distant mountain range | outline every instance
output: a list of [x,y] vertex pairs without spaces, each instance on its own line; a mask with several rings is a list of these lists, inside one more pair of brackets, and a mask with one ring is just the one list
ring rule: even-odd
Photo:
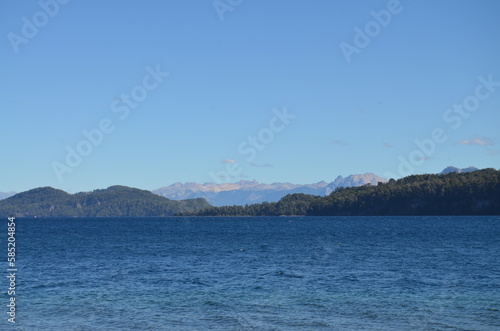
[[194,199],[178,201],[174,201],[154,194],[149,191],[122,186],[113,186],[106,189],[72,194],[49,187],[38,188],[20,193],[0,201],[0,216],[7,217],[13,215],[17,217],[132,217],[155,216],[170,216],[180,212],[193,211],[203,208],[212,207],[203,199]]
[[413,175],[396,180],[392,179],[387,182],[359,187],[340,188],[327,196],[322,196],[302,194],[293,194],[285,196],[277,202],[254,204],[243,206],[232,206],[214,207],[194,212],[183,212],[178,216],[292,216],[340,216],[437,215],[500,215],[500,171],[492,168],[475,171],[461,172],[452,171],[445,174],[435,174]]
[[351,187],[360,186],[368,184],[376,185],[380,182],[387,183],[387,179],[378,176],[372,173],[365,173],[367,174],[351,175],[346,177],[338,176],[333,182],[329,183],[322,181],[316,183],[303,185],[288,183],[279,183],[265,184],[254,181],[241,181],[233,183],[221,183],[223,184],[209,183],[202,184],[194,183],[175,183],[167,187],[163,187],[151,192],[173,200],[199,198],[204,198],[213,206],[241,205],[265,202],[275,202],[288,194],[301,193],[324,196],[329,194],[339,187]]
[[[197,184],[199,183],[176,183],[169,186],[160,188],[151,192],[171,200],[181,200],[205,198],[212,206],[242,205],[266,202],[276,202],[288,194],[301,193],[322,196],[327,196],[340,187],[356,187],[368,184],[377,185],[378,182],[387,182],[387,179],[378,176],[372,173],[365,173],[367,174],[353,175],[345,177],[339,176],[332,182],[321,181],[316,183],[303,185],[290,183],[279,183],[265,184],[254,181],[241,181],[234,183],[225,183],[221,184],[211,183]],[[450,165],[439,174],[471,172],[479,169],[471,167],[461,169]],[[0,201],[6,199],[15,195],[15,192],[0,192]]]
[[[334,181],[329,183],[322,181],[316,183],[303,185],[290,183],[279,183],[265,184],[254,181],[241,181],[233,183],[224,183],[220,184],[212,183],[208,183],[200,184],[191,182],[185,183],[178,182],[166,187],[162,187],[151,192],[168,198],[174,200],[198,198],[205,198],[212,206],[244,205],[265,202],[276,202],[288,194],[301,193],[322,196],[326,196],[330,194],[338,188],[345,187],[356,187],[368,184],[376,185],[380,182],[384,183],[388,180],[372,173],[366,173],[364,174],[350,175],[346,177],[338,176]],[[469,172],[478,170],[478,168],[470,167],[461,169],[453,166],[449,166],[443,170],[440,174]]]
[[[0,217],[14,216],[24,217],[153,217],[179,215],[205,215],[216,216],[233,215],[248,216],[271,215],[353,215],[452,214],[497,214],[500,207],[500,171],[493,169],[473,171],[472,167],[461,169],[450,167],[444,170],[444,174],[409,176],[396,181],[392,180],[388,181],[373,174],[353,175],[344,178],[340,176],[330,184],[324,181],[307,185],[284,183],[262,184],[255,181],[241,181],[236,183],[216,184],[177,183],[163,189],[165,194],[178,199],[199,195],[199,198],[175,200],[160,196],[150,191],[122,186],[112,186],[106,189],[70,194],[61,190],[48,187],[42,187],[19,193],[0,201]],[[212,197],[213,201],[228,202],[224,207],[212,207],[204,197]],[[247,207],[233,203],[242,201],[261,201]],[[277,202],[271,201],[279,197]]]

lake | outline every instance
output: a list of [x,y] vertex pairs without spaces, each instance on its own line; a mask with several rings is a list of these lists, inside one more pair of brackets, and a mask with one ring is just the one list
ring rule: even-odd
[[302,217],[204,218],[16,219],[17,278],[16,291],[17,314],[15,327],[7,321],[7,229],[5,221],[0,242],[5,255],[2,272],[2,329],[35,330],[492,330],[500,328],[500,216],[468,217]]

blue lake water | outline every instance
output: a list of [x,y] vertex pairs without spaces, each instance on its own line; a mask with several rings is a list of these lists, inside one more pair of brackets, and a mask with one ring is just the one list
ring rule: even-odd
[[[2,306],[0,330],[29,330],[500,330],[500,217],[302,217],[82,219],[17,219],[17,322],[15,326],[7,322],[8,279],[2,276]],[[0,244],[7,260],[7,229],[4,223]],[[7,275],[7,263],[3,262],[0,274]]]

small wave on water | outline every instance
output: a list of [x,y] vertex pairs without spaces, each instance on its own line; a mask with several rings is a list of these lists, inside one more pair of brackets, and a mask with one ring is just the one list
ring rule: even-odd
[[281,270],[279,270],[274,273],[275,276],[291,278],[304,278],[304,276],[291,273],[286,272]]

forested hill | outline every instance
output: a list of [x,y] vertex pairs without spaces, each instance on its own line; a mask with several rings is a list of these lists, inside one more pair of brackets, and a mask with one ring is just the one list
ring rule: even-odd
[[392,179],[388,182],[358,187],[342,188],[337,189],[329,195],[324,197],[302,194],[287,195],[277,202],[256,204],[244,206],[234,206],[214,207],[196,212],[181,213],[185,215],[208,216],[268,216],[291,215],[323,216],[330,215],[334,216],[388,215],[500,215],[500,171],[493,169],[486,169],[465,173],[452,173],[440,175],[415,175],[396,180]]
[[177,201],[173,201],[144,190],[122,186],[113,186],[105,189],[79,193],[72,195],[60,190],[49,187],[38,188],[17,194],[0,202],[0,215],[5,217],[13,215],[19,217],[117,217],[170,216],[176,213],[212,207],[202,198]]

